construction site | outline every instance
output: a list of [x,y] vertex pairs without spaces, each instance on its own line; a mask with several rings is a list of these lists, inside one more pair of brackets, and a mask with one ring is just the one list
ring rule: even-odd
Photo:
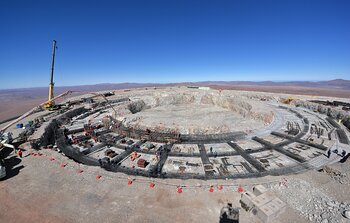
[[[214,89],[201,86],[177,86],[125,89],[110,91],[75,93],[68,91],[55,97],[53,77],[56,41],[53,41],[52,60],[48,100],[19,117],[1,124],[1,145],[0,220],[4,222],[49,222],[95,222],[101,220],[105,222],[265,222],[349,222],[350,214],[349,176],[350,136],[349,99]],[[13,219],[12,212],[18,208],[22,210]]]
[[[181,86],[176,87],[124,90],[90,93],[69,98],[65,93],[59,105],[54,103],[39,106],[23,116],[9,123],[2,124],[2,135],[3,155],[7,147],[22,151],[27,159],[45,156],[52,162],[59,160],[61,169],[74,168],[83,175],[85,168],[95,168],[96,179],[104,178],[105,173],[114,180],[124,183],[131,187],[135,184],[148,182],[155,190],[162,184],[169,191],[172,186],[177,193],[190,193],[192,189],[212,192],[229,190],[232,194],[241,189],[241,204],[254,215],[242,220],[243,208],[240,212],[242,223],[251,218],[264,222],[273,222],[279,217],[270,203],[276,198],[272,195],[267,198],[268,210],[260,209],[245,197],[254,196],[244,191],[257,185],[265,189],[271,186],[266,179],[292,176],[310,171],[322,171],[325,167],[339,162],[345,163],[350,151],[349,140],[350,134],[349,130],[339,117],[348,118],[349,114],[337,107],[324,108],[325,112],[319,111],[320,105],[301,98],[295,99],[285,95],[250,92],[222,91]],[[342,212],[346,211],[347,203],[337,217],[330,222],[345,222]],[[242,206],[229,196],[224,200],[236,207]],[[279,206],[285,209],[288,202],[281,197]],[[321,217],[314,217],[311,221],[320,222]]]

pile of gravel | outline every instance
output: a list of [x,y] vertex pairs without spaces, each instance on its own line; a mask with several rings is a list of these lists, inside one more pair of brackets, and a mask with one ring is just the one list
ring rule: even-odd
[[330,176],[331,178],[341,184],[349,184],[349,180],[346,173],[342,173],[342,172],[336,169],[332,168],[328,166],[326,166],[321,169],[321,172],[323,172]]
[[292,179],[288,181],[287,186],[282,186],[278,184],[269,186],[271,190],[283,200],[289,204],[295,210],[299,211],[300,215],[306,218],[312,222],[319,222],[326,223],[330,222],[335,223],[348,222],[347,216],[349,215],[350,203],[340,202],[334,200],[329,197],[320,190],[314,187],[307,182],[299,179]]

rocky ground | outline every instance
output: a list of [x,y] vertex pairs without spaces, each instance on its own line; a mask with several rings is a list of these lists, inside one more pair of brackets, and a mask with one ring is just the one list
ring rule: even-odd
[[[288,182],[288,186],[284,188],[277,185],[271,185],[270,187],[275,193],[279,195],[281,199],[286,201],[292,208],[298,211],[300,215],[306,218],[311,222],[320,222],[324,223],[329,222],[347,222],[348,220],[342,216],[345,212],[350,210],[350,200],[344,198],[339,200],[333,198],[331,194],[328,194],[320,188],[314,186],[310,182],[297,178],[290,178]],[[344,184],[345,190],[348,190],[347,186]],[[336,193],[342,193],[340,190]]]
[[[338,169],[343,175],[341,182],[327,173],[314,171],[282,177],[268,177],[252,179],[219,181],[181,180],[168,179],[164,180],[136,177],[131,185],[127,184],[127,176],[123,174],[107,172],[97,167],[83,166],[54,151],[46,150],[39,152],[43,155],[28,156],[30,150],[24,153],[24,158],[20,159],[12,154],[6,162],[8,166],[12,166],[8,178],[0,182],[0,222],[127,222],[219,222],[220,209],[228,202],[232,202],[234,207],[239,207],[240,195],[237,191],[238,185],[242,185],[245,190],[251,189],[253,185],[261,183],[267,186],[288,205],[287,210],[274,222],[350,222],[342,214],[344,210],[349,210],[350,197],[349,188],[350,161],[344,164],[336,164],[330,168]],[[260,222],[255,216],[240,209],[240,222]],[[180,185],[185,186],[182,193],[178,193],[176,188]],[[215,189],[213,193],[209,192],[209,185],[213,185]],[[220,191],[216,186],[221,184],[225,186]],[[155,182],[155,188],[150,187],[151,182]]]

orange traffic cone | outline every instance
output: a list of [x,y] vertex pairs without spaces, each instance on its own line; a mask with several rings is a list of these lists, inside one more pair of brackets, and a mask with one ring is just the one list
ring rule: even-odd
[[182,193],[182,188],[181,187],[177,187],[177,191],[178,193]]
[[131,185],[133,182],[131,178],[132,177],[128,177],[128,185]]
[[238,191],[239,193],[243,193],[244,191],[243,187],[240,185],[239,184]]
[[18,149],[17,153],[20,158],[22,158],[22,153],[21,149]]

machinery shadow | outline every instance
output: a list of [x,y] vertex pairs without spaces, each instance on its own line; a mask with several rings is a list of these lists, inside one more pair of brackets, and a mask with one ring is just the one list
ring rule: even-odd
[[[9,148],[3,148],[2,152],[1,150],[0,158],[3,159],[6,170],[6,175],[4,178],[0,179],[0,181],[3,181],[11,178],[19,174],[20,170],[24,168],[24,166],[22,165],[18,165],[23,161],[15,155],[11,156],[9,155],[13,153],[13,149]],[[9,156],[11,157],[8,157]]]
[[221,217],[219,223],[239,223],[239,221],[238,220],[234,220],[230,219],[225,215],[224,215],[222,216]]
[[12,152],[13,154],[13,149],[11,148],[5,147],[1,150],[0,151],[0,159],[4,159],[10,155]]
[[221,209],[220,214],[219,223],[239,223],[239,210],[238,208],[234,208],[232,207],[232,203],[228,203]]

